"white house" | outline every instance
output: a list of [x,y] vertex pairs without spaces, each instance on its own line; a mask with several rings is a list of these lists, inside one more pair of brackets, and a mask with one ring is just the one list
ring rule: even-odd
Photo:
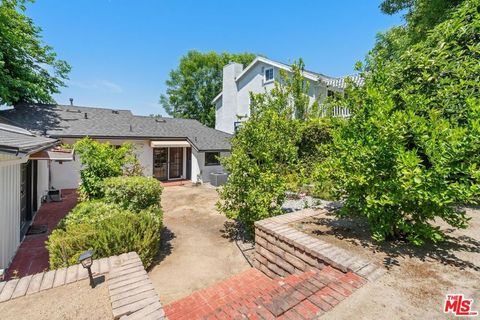
[[[196,182],[209,182],[211,172],[223,172],[223,168],[218,161],[218,157],[228,154],[230,150],[229,134],[205,126],[195,120],[186,119],[158,118],[134,115],[128,110],[123,110],[65,105],[29,105],[18,105],[13,109],[0,112],[1,116],[28,130],[47,137],[57,139],[63,143],[70,144],[86,136],[101,142],[108,142],[114,145],[120,145],[125,142],[129,142],[134,145],[136,154],[145,176],[153,176],[163,181],[186,179]],[[51,178],[49,187],[60,189],[78,188],[80,181],[80,160],[77,156],[75,161],[66,162],[61,161],[52,163],[50,174]]]
[[[9,265],[15,254],[37,211],[42,203],[42,199],[49,190],[48,152],[42,152],[46,149],[51,148],[59,142],[54,139],[36,136],[24,129],[11,125],[6,121],[0,118],[0,269],[5,269]],[[63,157],[67,160],[72,158]]]
[[[252,63],[245,68],[241,64],[233,62],[225,66],[223,70],[223,85],[222,92],[214,98],[213,102],[216,108],[216,122],[215,129],[232,134],[235,130],[236,126],[244,119],[248,118],[250,114],[250,93],[260,93],[269,92],[274,86],[276,81],[280,81],[280,69],[291,73],[291,66],[262,57],[256,57]],[[308,94],[311,102],[318,101],[321,103],[327,96],[332,95],[336,92],[343,92],[346,86],[346,78],[337,78],[331,77],[315,72],[304,70],[303,75],[309,83],[309,90]],[[343,116],[349,116],[348,110],[343,108],[338,108],[334,110],[334,115]],[[361,84],[362,80],[359,76],[349,76],[355,83]]]

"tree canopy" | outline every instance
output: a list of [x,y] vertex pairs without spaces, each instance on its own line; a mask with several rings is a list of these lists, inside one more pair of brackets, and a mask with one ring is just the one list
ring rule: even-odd
[[166,95],[161,95],[160,99],[160,103],[169,115],[178,118],[186,118],[195,119],[210,127],[215,127],[215,107],[211,102],[222,90],[222,83],[223,67],[230,62],[234,61],[242,64],[245,66],[250,63],[254,59],[256,55],[249,53],[244,53],[238,54],[209,52],[203,53],[198,51],[192,50],[180,59],[178,68],[170,72],[170,77],[166,82],[167,88]]
[[[344,214],[362,215],[368,219],[374,238],[378,240],[405,238],[416,244],[421,244],[426,240],[438,241],[443,239],[443,233],[435,224],[435,219],[441,219],[454,227],[465,228],[469,219],[460,206],[475,203],[480,197],[480,36],[480,0],[465,0],[461,5],[447,10],[437,24],[428,30],[424,39],[412,44],[409,33],[400,34],[390,30],[388,39],[397,44],[410,42],[409,46],[390,46],[387,51],[375,50],[370,53],[364,73],[365,85],[350,92],[346,103],[354,115],[340,129],[334,131],[331,162],[340,197],[345,199]],[[411,16],[418,15],[418,8],[414,6]],[[415,1],[415,3],[432,3],[436,1]],[[411,26],[407,16],[407,29]]]
[[64,61],[58,60],[56,54],[51,47],[43,43],[41,36],[41,29],[35,25],[31,18],[25,15],[27,0],[1,0],[0,5],[0,104],[12,105],[25,102],[53,103],[52,94],[59,92],[59,87],[63,86],[71,67]]

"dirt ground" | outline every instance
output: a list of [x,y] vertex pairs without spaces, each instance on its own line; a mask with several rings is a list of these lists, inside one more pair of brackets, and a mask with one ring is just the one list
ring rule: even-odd
[[187,296],[198,290],[225,279],[250,267],[235,243],[228,235],[228,220],[216,210],[215,206],[218,196],[214,188],[207,186],[176,186],[164,188],[162,196],[162,205],[164,212],[164,229],[162,233],[162,245],[161,254],[156,265],[149,271],[149,275],[160,297],[162,303],[166,304]]
[[38,293],[11,300],[6,302],[0,303],[0,318],[4,320],[41,319],[83,319],[87,320],[112,319],[112,313],[107,286],[105,282],[97,284],[95,288],[91,290],[88,279]]
[[370,240],[367,223],[360,219],[339,219],[327,214],[298,223],[295,227],[312,235],[362,256],[385,267],[388,271],[382,278],[359,289],[352,296],[324,315],[323,319],[453,319],[453,314],[447,315],[442,312],[446,294],[464,294],[466,298],[474,299],[474,310],[480,311],[480,210],[470,208],[466,210],[472,219],[467,230],[455,230],[443,223],[439,223],[449,238],[442,244],[428,244],[423,247],[415,247],[404,242],[392,242],[379,245]]

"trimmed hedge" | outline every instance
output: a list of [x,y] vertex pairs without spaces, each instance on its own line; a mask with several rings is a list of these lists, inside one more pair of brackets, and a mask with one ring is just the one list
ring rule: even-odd
[[114,177],[105,179],[103,182],[104,202],[117,204],[124,209],[131,210],[136,212],[150,207],[159,205],[162,191],[162,188],[157,179],[150,177],[136,176],[134,177]]
[[[64,228],[59,228],[53,231],[47,242],[47,248],[49,252],[50,268],[66,267],[78,263],[78,258],[81,253],[90,249],[94,250],[96,258],[106,257],[136,250],[146,268],[151,265],[159,249],[160,243],[160,234],[162,226],[162,212],[158,206],[153,206],[147,209],[136,212],[122,209],[113,205],[96,202],[81,203],[80,208],[74,209],[74,213],[71,218],[67,216],[62,224]],[[102,209],[111,208],[111,212],[107,213]],[[99,208],[102,210],[94,210]]]
[[94,250],[96,258],[106,257],[132,251],[137,251],[145,267],[150,266],[159,250],[162,224],[162,211],[160,205],[160,200],[162,189],[159,182],[152,178],[136,177],[120,177],[108,178],[103,181],[102,189],[105,193],[105,198],[97,200],[81,202],[60,222],[58,228],[52,232],[47,242],[47,248],[49,252],[50,268],[57,268],[69,266],[76,263],[80,254],[87,250]]

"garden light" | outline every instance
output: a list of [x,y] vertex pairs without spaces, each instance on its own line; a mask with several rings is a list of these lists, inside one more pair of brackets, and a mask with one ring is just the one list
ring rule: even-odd
[[82,266],[88,270],[89,277],[90,281],[90,285],[93,289],[94,287],[94,283],[93,276],[91,271],[91,267],[93,263],[93,251],[91,250],[87,250],[89,251],[86,251],[80,255],[78,260],[82,265]]

